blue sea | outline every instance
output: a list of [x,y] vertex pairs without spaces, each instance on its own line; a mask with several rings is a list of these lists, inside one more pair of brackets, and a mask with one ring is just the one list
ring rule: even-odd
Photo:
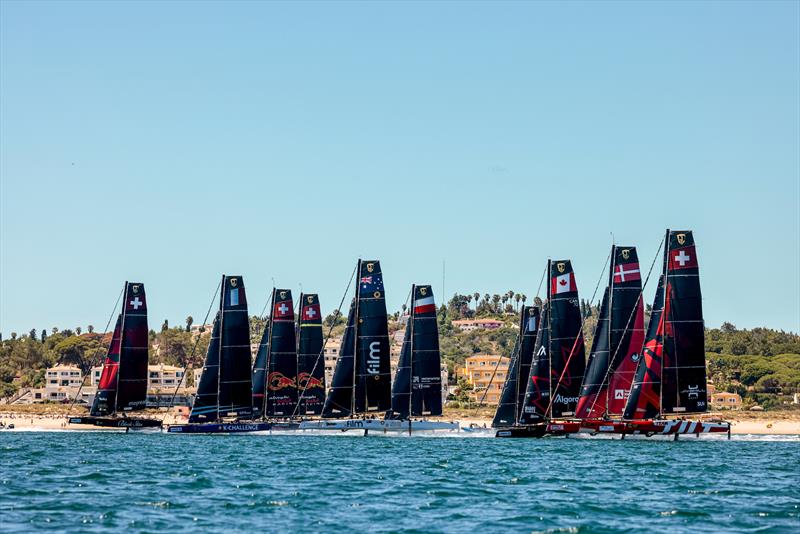
[[800,532],[800,443],[795,440],[733,440],[661,442],[550,439],[528,440],[359,436],[189,436],[139,433],[65,432],[5,432],[0,432],[0,530],[7,532],[54,530],[65,532],[252,532],[284,532],[289,530],[411,532],[609,532],[644,529],[668,532],[708,531]]

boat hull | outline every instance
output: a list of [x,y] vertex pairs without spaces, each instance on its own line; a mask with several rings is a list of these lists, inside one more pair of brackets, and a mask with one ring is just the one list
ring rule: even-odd
[[174,425],[170,425],[166,428],[168,433],[184,434],[219,434],[248,433],[265,432],[287,430],[294,430],[298,428],[299,423],[250,422],[236,422],[234,423],[194,423]]
[[649,437],[658,436],[671,436],[690,435],[699,436],[705,434],[720,434],[724,433],[730,435],[730,423],[721,421],[708,422],[674,419],[676,420],[631,420],[627,421],[592,419],[577,422],[573,421],[552,423],[548,426],[563,425],[562,434],[580,433],[594,435],[609,434],[623,437],[628,435]]
[[382,433],[408,433],[429,431],[458,431],[460,427],[458,422],[415,420],[353,419],[343,419],[339,420],[321,420],[305,421],[300,423],[299,430],[338,431],[344,432],[361,430],[367,432],[372,431]]
[[158,428],[162,427],[162,421],[157,419],[137,418],[121,418],[103,417],[88,416],[84,417],[71,417],[67,420],[69,424],[76,424],[89,425],[108,428],[138,429],[143,428]]

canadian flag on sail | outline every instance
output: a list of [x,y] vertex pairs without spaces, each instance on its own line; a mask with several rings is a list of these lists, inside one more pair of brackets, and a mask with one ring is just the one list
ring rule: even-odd
[[576,286],[574,277],[574,273],[567,273],[552,278],[551,289],[552,289],[551,293],[554,294],[576,291]]

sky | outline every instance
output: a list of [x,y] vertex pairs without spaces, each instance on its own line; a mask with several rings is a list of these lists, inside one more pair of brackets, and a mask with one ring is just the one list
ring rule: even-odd
[[[243,275],[252,314],[260,314],[273,286],[319,293],[324,314],[338,307],[358,257],[381,260],[389,310],[399,309],[414,283],[433,283],[435,294],[520,292],[535,296],[547,258],[572,258],[581,298],[591,298],[612,243],[637,246],[645,270],[654,259],[665,229],[693,229],[697,244],[706,324],[800,329],[800,2],[487,3],[33,2],[0,1],[0,333],[106,324],[125,280],[146,284],[151,327],[204,319],[222,273]],[[655,274],[644,292],[650,302],[655,290]]]

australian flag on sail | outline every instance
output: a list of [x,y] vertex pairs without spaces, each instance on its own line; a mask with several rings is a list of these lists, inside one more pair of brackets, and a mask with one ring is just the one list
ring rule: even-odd
[[361,277],[360,282],[362,292],[373,292],[378,291],[383,292],[384,288],[381,273],[374,273],[369,275]]

